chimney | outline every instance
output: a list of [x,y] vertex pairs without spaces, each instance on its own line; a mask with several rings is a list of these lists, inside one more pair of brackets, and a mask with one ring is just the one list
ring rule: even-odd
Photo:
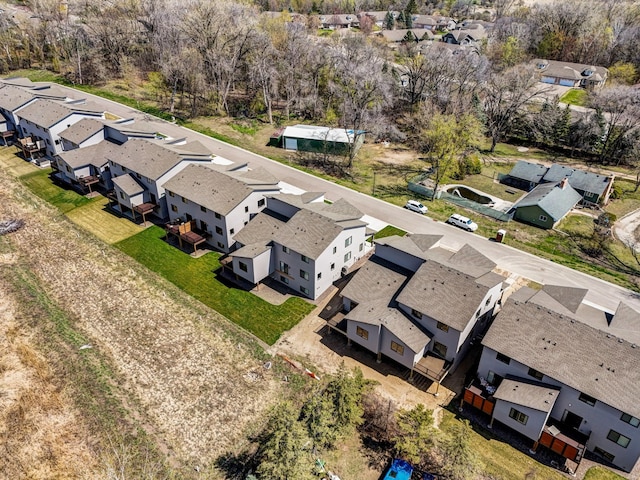
[[559,184],[559,187],[564,190],[568,183],[568,179],[566,177],[562,179]]

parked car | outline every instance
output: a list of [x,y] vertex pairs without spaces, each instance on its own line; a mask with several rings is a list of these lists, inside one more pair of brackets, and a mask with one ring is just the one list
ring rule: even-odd
[[452,214],[446,222],[453,225],[471,232],[478,230],[478,225],[470,219],[461,215],[457,214]]
[[415,200],[409,200],[405,206],[405,208],[406,208],[412,211],[422,214],[426,214],[428,210],[428,208],[419,202]]

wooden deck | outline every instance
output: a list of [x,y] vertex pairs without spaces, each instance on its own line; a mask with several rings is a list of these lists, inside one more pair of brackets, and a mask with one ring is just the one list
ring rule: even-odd
[[428,355],[420,359],[414,367],[414,371],[438,383],[442,381],[448,372],[448,367],[447,363],[444,359],[428,354]]

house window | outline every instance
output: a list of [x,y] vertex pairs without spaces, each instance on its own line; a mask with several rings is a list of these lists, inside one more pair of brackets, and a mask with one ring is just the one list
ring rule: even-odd
[[320,272],[317,274],[317,278],[318,280],[322,278],[322,272]]
[[225,248],[225,245],[223,243],[219,242],[217,242],[217,244],[218,248],[223,249]]
[[141,179],[141,175],[138,173],[136,173],[136,177],[139,179]]
[[607,434],[607,439],[623,447],[623,448],[627,448],[630,442],[630,438],[627,437],[613,430],[610,430],[608,436]]
[[335,263],[331,263],[330,267],[330,271],[331,270],[333,271],[335,268]]
[[304,287],[305,286],[300,286],[300,291],[306,295],[309,295],[309,292],[308,288]]
[[489,371],[487,375],[487,381],[492,385],[498,387],[504,378],[492,371]]
[[289,268],[288,264],[284,263],[285,262],[280,261],[280,271],[283,273],[288,275],[289,273]]
[[513,408],[511,408],[509,413],[509,417],[524,425],[526,425],[528,421],[529,416]]
[[202,206],[201,206],[200,207],[201,212],[205,212],[205,214],[207,210],[206,207]]
[[437,328],[445,332],[448,332],[449,330],[449,326],[443,323],[439,322],[437,322]]
[[306,280],[310,279],[309,278],[309,273],[301,269],[300,272],[300,277]]
[[608,452],[607,452],[599,447],[595,447],[593,452],[604,458],[610,462],[613,462],[615,457],[614,455]]
[[498,352],[496,356],[496,359],[501,362],[506,364],[509,365],[510,363],[511,358],[503,354]]
[[333,254],[336,254],[337,252],[337,248],[335,245],[333,248]]
[[596,402],[596,400],[595,398],[583,393],[582,392],[579,396],[579,400],[589,405],[594,406]]
[[247,272],[248,270],[247,264],[243,262],[239,262],[239,267],[241,271]]
[[289,253],[289,248],[285,246],[282,246],[282,251],[285,253]]
[[422,313],[419,311],[415,309],[412,309],[411,313],[412,315],[413,316],[419,319],[423,318],[422,317]]
[[434,342],[433,351],[440,356],[444,358],[446,357],[447,349],[445,345],[438,342]]
[[245,213],[248,213],[249,211],[249,207],[247,206],[245,206]]
[[177,205],[171,204],[171,209],[172,211],[177,213],[178,211],[178,209]]
[[235,233],[235,229],[233,228],[231,228],[229,232],[231,236],[232,235]]
[[204,232],[206,232],[208,229],[208,227],[207,223],[201,220],[200,221],[200,229]]
[[174,197],[174,193],[171,191],[167,191],[167,192],[170,197]]
[[309,263],[309,258],[304,255],[301,255],[301,260],[305,263]]
[[543,376],[544,376],[543,373],[540,372],[532,368],[529,368],[528,373],[528,375],[533,377],[537,379],[538,380],[542,380]]
[[125,199],[125,196],[123,192],[121,190],[119,193],[121,199]]
[[488,306],[489,305],[491,301],[491,297],[487,298],[487,299],[485,303],[485,306]]
[[221,219],[221,215],[220,214],[216,212],[217,213],[214,213],[215,218],[217,219]]
[[359,245],[359,251],[362,252],[363,250],[364,245],[365,244],[361,243]]
[[347,252],[344,256],[344,263],[348,262],[351,258],[351,252]]
[[345,241],[345,247],[347,247],[351,245],[352,243],[352,236],[348,237]]
[[399,354],[399,355],[403,355],[404,353],[404,346],[399,344],[394,341],[391,341],[391,350]]
[[640,419],[637,418],[625,413],[622,413],[621,417],[621,421],[622,421],[631,425],[637,428],[640,424]]
[[259,200],[258,200],[257,204],[258,208],[260,208],[264,206],[265,204],[265,199],[263,198]]
[[72,171],[71,167],[67,165],[66,167],[66,171],[69,173],[73,172]]
[[185,197],[181,197],[182,203],[186,203],[184,204],[188,203],[188,201]]
[[289,284],[289,280],[288,278],[284,276],[280,276],[280,281],[286,284]]
[[544,215],[540,215],[539,218],[540,221],[545,222],[548,220],[548,217]]
[[366,340],[368,340],[368,330],[366,330],[361,327],[357,326],[356,330],[356,334]]
[[215,227],[215,231],[218,235],[222,235],[223,233],[223,231],[221,227],[217,226]]

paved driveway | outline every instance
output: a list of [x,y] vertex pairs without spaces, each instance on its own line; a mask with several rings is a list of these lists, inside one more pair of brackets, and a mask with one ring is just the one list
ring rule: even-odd
[[[498,264],[500,268],[543,284],[557,284],[589,289],[587,300],[614,312],[621,299],[627,302],[640,312],[640,294],[628,290],[502,244],[498,244],[483,237],[463,231],[450,225],[435,221],[427,216],[421,216],[402,208],[303,172],[240,148],[225,143],[179,126],[154,118],[123,105],[69,88],[71,98],[90,98],[103,105],[110,112],[125,118],[136,118],[138,122],[148,122],[158,131],[175,138],[186,138],[192,140],[198,140],[210,149],[213,153],[238,163],[247,162],[253,167],[262,166],[283,181],[308,191],[325,191],[327,199],[336,200],[343,197],[362,211],[369,215],[410,232],[443,235],[442,245],[455,250],[467,243]],[[505,224],[506,229],[517,228],[514,224]]]

